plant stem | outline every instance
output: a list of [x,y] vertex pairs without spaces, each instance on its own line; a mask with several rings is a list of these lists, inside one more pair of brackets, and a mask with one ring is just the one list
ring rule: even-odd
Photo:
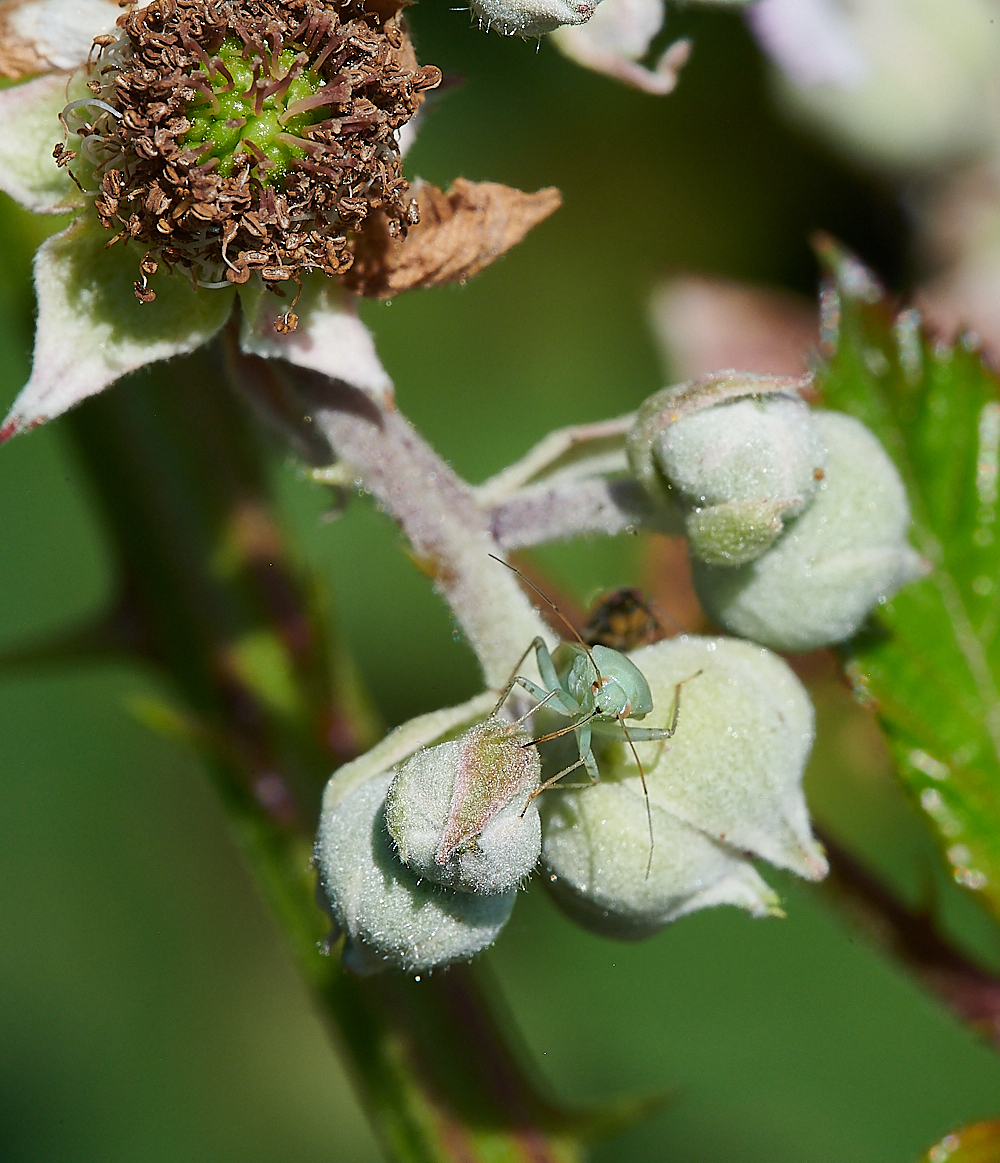
[[420,567],[427,572],[454,615],[481,664],[486,685],[497,690],[506,683],[517,660],[536,635],[553,642],[551,634],[512,575],[489,557],[503,552],[493,535],[489,515],[477,505],[472,490],[433,450],[398,411],[382,409],[360,390],[310,371],[242,354],[231,331],[226,346],[231,374],[245,392],[263,401],[294,392],[308,421],[322,433],[337,456],[350,465],[381,506],[398,522]]

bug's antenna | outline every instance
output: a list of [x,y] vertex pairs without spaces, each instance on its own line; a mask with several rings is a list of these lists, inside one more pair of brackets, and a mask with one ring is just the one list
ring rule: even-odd
[[513,572],[518,576],[547,603],[569,630],[586,653],[591,662],[598,677],[602,678],[600,670],[593,656],[591,649],[568,619],[552,600],[519,569],[490,552],[488,556]]
[[650,801],[643,768],[633,742],[628,733],[623,715],[618,715],[618,722],[625,736],[637,765],[644,794],[649,834],[650,846],[645,877],[648,881],[651,869],[654,845],[654,840]]

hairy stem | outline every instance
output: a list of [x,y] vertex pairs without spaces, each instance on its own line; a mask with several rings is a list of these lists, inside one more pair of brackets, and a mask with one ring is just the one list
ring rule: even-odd
[[640,485],[631,478],[606,479],[602,476],[522,489],[488,510],[491,529],[498,544],[508,551],[555,541],[598,534],[608,536],[636,532],[640,527],[676,531],[663,526],[660,516]]
[[437,454],[398,411],[381,409],[369,396],[347,384],[310,371],[240,353],[232,333],[226,348],[232,376],[244,391],[261,400],[295,393],[314,429],[322,433],[337,456],[351,467],[381,506],[397,521],[417,560],[448,605],[480,662],[487,687],[502,688],[526,646],[538,635],[552,642],[551,634],[512,575],[489,557],[503,552],[493,534],[489,517],[476,503],[473,491]]

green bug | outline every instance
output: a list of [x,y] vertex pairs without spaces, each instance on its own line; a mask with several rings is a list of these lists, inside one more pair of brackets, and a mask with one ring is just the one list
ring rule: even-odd
[[[516,684],[538,700],[533,711],[544,705],[571,720],[567,727],[532,740],[527,747],[573,732],[580,758],[532,790],[527,803],[577,769],[584,766],[590,782],[563,787],[588,787],[598,783],[600,775],[591,740],[594,735],[626,742],[630,746],[638,768],[644,794],[650,841],[647,878],[651,867],[654,839],[650,802],[644,772],[633,743],[671,739],[678,726],[681,687],[698,674],[676,684],[670,726],[663,728],[626,727],[625,719],[642,719],[653,710],[653,700],[648,682],[637,666],[622,653],[604,645],[587,646],[556,605],[518,569],[491,554],[490,556],[513,571],[549,605],[577,638],[577,642],[562,642],[553,655],[541,637],[536,637],[520,657],[496,707],[498,711]],[[533,649],[542,685],[516,673]]]

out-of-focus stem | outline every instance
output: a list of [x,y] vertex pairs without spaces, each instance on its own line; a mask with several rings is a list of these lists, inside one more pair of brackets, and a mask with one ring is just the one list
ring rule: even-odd
[[831,874],[823,888],[861,927],[866,933],[909,967],[926,988],[936,995],[958,1017],[972,1026],[1000,1048],[1000,980],[973,963],[937,932],[932,915],[908,907],[894,896],[858,861],[826,833],[821,838],[829,858]]
[[92,482],[122,578],[115,640],[125,656],[155,664],[183,705],[162,717],[179,723],[204,756],[242,851],[313,989],[316,1005],[343,1054],[388,1157],[401,1163],[579,1163],[582,1134],[592,1123],[562,1113],[543,1099],[524,1072],[469,969],[460,967],[419,982],[388,974],[359,981],[323,952],[330,925],[315,902],[311,850],[321,789],[337,762],[373,741],[363,717],[351,713],[330,658],[319,605],[305,576],[288,561],[268,492],[264,456],[207,352],[159,367],[82,406],[67,421]]

